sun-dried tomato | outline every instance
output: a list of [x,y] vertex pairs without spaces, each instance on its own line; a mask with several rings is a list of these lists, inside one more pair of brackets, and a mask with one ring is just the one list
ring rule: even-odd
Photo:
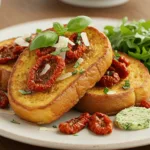
[[125,64],[127,66],[129,66],[130,62],[128,59],[123,56],[120,56],[118,61]]
[[98,135],[104,135],[108,134],[112,132],[113,126],[112,122],[107,115],[97,112],[91,116],[89,121],[88,128],[93,132]]
[[70,120],[66,122],[60,124],[59,127],[60,132],[67,134],[74,134],[80,131],[88,124],[90,116],[89,113],[84,113],[82,114],[78,117]]
[[119,77],[118,73],[114,72],[112,72],[112,75],[104,75],[101,79],[97,84],[103,87],[110,87],[116,84],[120,81],[120,77]]
[[13,44],[9,45],[8,45],[0,47],[0,64],[4,64],[10,61],[10,60],[14,60],[18,58],[18,57],[23,51],[26,47],[20,46]]
[[84,44],[81,38],[80,43],[79,45],[77,42],[76,43],[78,35],[75,33],[71,35],[69,39],[73,42],[75,43],[75,45],[71,45],[70,43],[68,46],[69,48],[69,52],[68,50],[66,54],[67,57],[66,62],[74,61],[81,57],[81,55],[82,57],[87,48]]
[[150,101],[144,100],[142,100],[140,105],[141,107],[150,108]]
[[46,48],[41,48],[36,50],[36,53],[38,57],[39,57],[49,54],[54,51],[55,51],[55,48],[53,47],[48,47]]
[[122,63],[118,61],[115,59],[113,59],[112,65],[115,69],[117,73],[118,73],[120,78],[125,79],[129,74],[129,72],[127,68],[125,63]]
[[[48,54],[49,55],[42,56],[37,59],[35,66],[32,67],[29,73],[28,82],[27,81],[28,88],[32,91],[43,91],[48,89],[55,83],[56,79],[60,76],[62,72],[65,67],[65,63],[63,59],[61,57],[57,56],[53,56]],[[41,73],[47,64],[49,64],[50,68],[45,73],[41,75]]]
[[8,107],[9,102],[8,99],[7,95],[2,91],[0,89],[0,108],[4,108]]

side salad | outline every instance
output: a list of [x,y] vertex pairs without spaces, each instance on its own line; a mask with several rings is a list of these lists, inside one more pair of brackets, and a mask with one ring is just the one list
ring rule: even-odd
[[142,61],[144,64],[149,70],[150,72],[150,20],[147,21],[143,20],[129,22],[127,17],[126,17],[122,19],[122,22],[120,26],[105,26],[105,33],[108,37],[112,45],[113,49],[118,50],[124,52],[133,57]]

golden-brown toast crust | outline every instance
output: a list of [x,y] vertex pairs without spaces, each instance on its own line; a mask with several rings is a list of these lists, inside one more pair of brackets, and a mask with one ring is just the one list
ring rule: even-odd
[[[9,81],[8,94],[10,103],[13,109],[17,115],[26,120],[39,124],[43,124],[50,123],[55,120],[62,116],[65,112],[69,111],[78,101],[86,92],[88,89],[92,88],[99,79],[105,72],[111,64],[112,60],[112,51],[110,43],[106,36],[102,33],[92,27],[88,27],[85,31],[87,33],[90,43],[90,49],[89,53],[83,56],[84,62],[78,67],[84,68],[85,72],[82,74],[78,74],[64,80],[56,83],[51,89],[46,92],[42,92],[34,93],[30,95],[23,95],[17,90],[26,88],[26,84],[29,70],[35,64],[36,58],[35,51],[29,52],[29,50],[25,50],[20,56],[15,65]],[[72,71],[74,65],[66,65],[66,72]]]
[[[9,78],[12,70],[12,68],[14,64],[14,62],[10,62],[12,63],[2,64],[0,64],[0,89],[6,91],[7,91],[7,87]],[[0,42],[0,47],[3,46],[10,44],[14,44],[13,43],[15,39],[16,38],[11,38],[13,39],[10,39]]]
[[[107,95],[103,93],[104,88],[96,87],[93,88],[87,91],[87,93],[81,99],[77,105],[74,107],[78,110],[82,112],[86,112],[93,113],[98,111],[106,114],[111,115],[118,113],[119,111],[123,109],[131,106],[136,105],[138,106],[143,99],[148,99],[150,96],[150,77],[149,73],[147,69],[140,61],[136,60],[125,54],[121,53],[121,55],[123,55],[130,60],[130,64],[128,68],[130,72],[129,76],[118,84],[112,87],[110,90],[117,92],[116,93],[111,95]],[[125,80],[129,80],[131,85],[131,88],[128,90],[123,90],[122,87],[124,83]]]

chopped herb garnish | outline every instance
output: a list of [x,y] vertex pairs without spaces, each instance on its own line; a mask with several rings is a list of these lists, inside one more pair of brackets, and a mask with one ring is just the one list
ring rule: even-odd
[[78,72],[78,70],[74,70],[72,73],[72,75],[76,75]]
[[23,90],[19,90],[19,92],[23,95],[28,95],[32,93],[32,91]]
[[80,64],[79,63],[77,60],[74,66],[74,68],[78,68]]
[[12,123],[16,124],[20,124],[20,123],[13,119],[11,122]]
[[81,45],[81,33],[78,33],[77,37],[76,44]]
[[105,87],[103,91],[106,95],[109,91],[109,88]]
[[80,69],[79,73],[82,74],[86,71],[84,69]]
[[30,42],[31,38],[32,37],[28,37],[24,40],[27,42]]
[[36,29],[36,33],[41,33],[43,31],[40,29]]
[[130,84],[129,80],[125,80],[125,84],[121,87],[125,90],[126,90],[130,88]]
[[69,48],[67,47],[63,48],[59,51],[61,52],[65,52],[69,51]]
[[119,60],[120,56],[120,55],[117,50],[115,50],[114,54],[115,56],[113,57],[117,60]]
[[63,52],[67,52],[69,49],[70,48],[66,47],[59,50],[60,51],[55,51],[50,54],[57,56],[55,55],[58,55]]
[[54,128],[57,128],[57,126],[55,125],[51,126]]
[[78,134],[73,134],[73,136],[78,136]]
[[108,71],[107,70],[106,75],[111,76],[113,75],[114,71]]

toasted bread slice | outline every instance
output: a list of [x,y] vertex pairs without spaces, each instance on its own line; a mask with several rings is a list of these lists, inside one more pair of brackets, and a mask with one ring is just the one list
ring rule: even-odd
[[[111,64],[112,60],[112,51],[110,43],[106,36],[102,33],[92,27],[88,27],[85,31],[87,34],[90,44],[89,50],[83,57],[84,61],[79,67],[79,69],[84,68],[85,72],[82,74],[77,74],[66,79],[55,83],[49,90],[45,92],[41,92],[33,93],[29,95],[22,95],[18,90],[27,88],[27,80],[30,68],[35,64],[37,57],[35,51],[29,51],[28,49],[24,50],[17,61],[15,65],[9,81],[8,92],[9,100],[12,107],[16,114],[25,120],[33,122],[39,124],[43,124],[50,123],[55,120],[62,116],[65,112],[69,111],[78,101],[86,92],[88,89],[92,88],[99,79],[103,76],[105,72]],[[72,72],[74,63],[66,66],[66,72]]]
[[[87,91],[88,92],[84,95],[76,106],[76,109],[83,112],[88,112],[93,113],[98,111],[110,115],[116,114],[118,112],[123,109],[134,105],[138,106],[143,99],[148,99],[150,96],[150,76],[148,71],[146,67],[139,61],[125,54],[121,53],[119,53],[129,59],[130,63],[129,67],[128,65],[128,71],[129,69],[130,73],[128,77],[109,89],[116,93],[112,94],[108,95],[109,94],[104,94],[104,88],[99,87],[95,86],[95,87]],[[130,89],[126,90],[125,90],[121,87],[125,84],[125,80],[129,80],[131,85]]]
[[[9,62],[11,63],[4,64],[0,64],[0,89],[6,91],[7,89],[8,82],[12,69],[13,66],[15,62],[13,61]],[[13,39],[10,39],[0,42],[0,47],[3,46],[11,44],[15,43],[14,42],[15,38],[11,38]]]

